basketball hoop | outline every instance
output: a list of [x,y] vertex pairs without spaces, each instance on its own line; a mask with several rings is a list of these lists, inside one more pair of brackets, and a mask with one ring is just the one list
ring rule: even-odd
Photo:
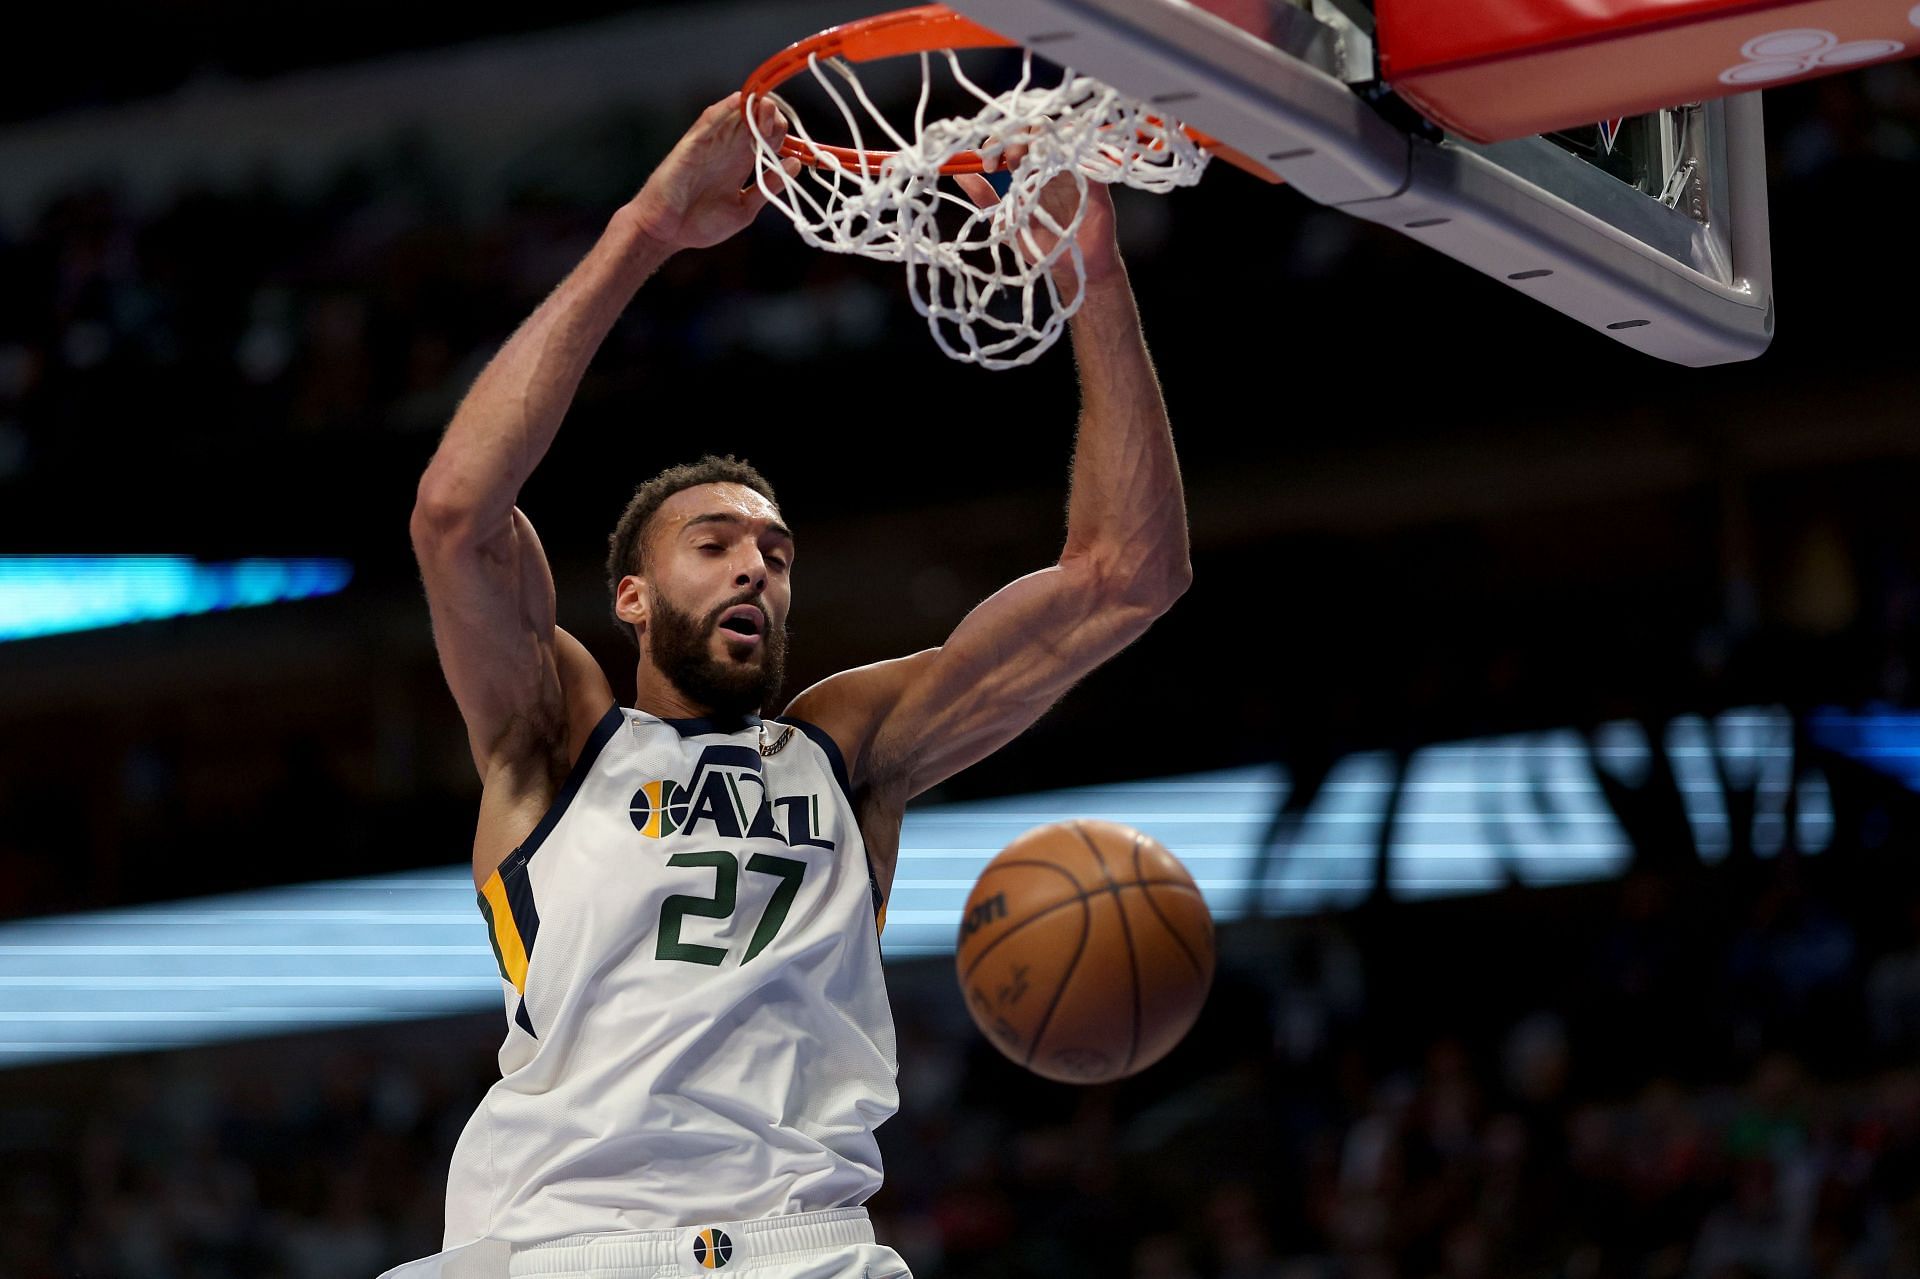
[[[906,265],[910,299],[947,355],[994,369],[1030,363],[1055,342],[1084,297],[1084,263],[1074,239],[1084,215],[1088,182],[1120,183],[1157,193],[1197,183],[1208,161],[1209,140],[1095,80],[1065,69],[1056,83],[1038,73],[1031,52],[1023,50],[1017,82],[1004,92],[989,92],[962,70],[957,50],[1016,47],[1013,42],[937,4],[887,13],[830,29],[786,48],[755,71],[744,86],[742,110],[755,142],[757,184],[813,247]],[[873,102],[854,67],[857,63],[909,55],[920,58],[920,90],[910,125],[896,126]],[[840,112],[851,145],[823,142],[776,89],[808,71]],[[941,175],[1000,173],[1011,173],[1001,201],[987,209],[940,184]],[[978,104],[972,114],[926,119],[937,66],[943,65],[960,94]],[[1064,224],[1044,207],[1040,193],[1057,177],[1072,181],[1080,198]],[[763,98],[775,104],[788,128],[778,149],[758,129],[755,106]],[[781,163],[800,160],[799,174],[786,178]]]

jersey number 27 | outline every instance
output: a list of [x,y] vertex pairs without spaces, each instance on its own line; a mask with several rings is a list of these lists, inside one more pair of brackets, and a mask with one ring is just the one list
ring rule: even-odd
[[[686,916],[717,919],[729,919],[736,909],[739,861],[730,850],[677,853],[667,858],[667,866],[710,867],[715,871],[714,893],[709,897],[686,894],[669,895],[662,904],[656,947],[656,958],[719,966],[728,954],[726,948],[680,941],[681,925]],[[774,890],[748,944],[741,963],[751,961],[774,939],[787,917],[806,870],[806,862],[757,852],[746,861],[746,871],[771,876],[781,881]]]

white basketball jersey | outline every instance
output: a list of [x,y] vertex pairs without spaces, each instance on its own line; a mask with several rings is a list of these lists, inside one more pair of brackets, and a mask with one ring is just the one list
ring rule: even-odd
[[862,1204],[882,1181],[874,1129],[897,1109],[895,1038],[879,957],[876,891],[837,747],[815,726],[776,720],[672,721],[615,706],[600,723],[550,810],[480,893],[503,976],[510,1027],[499,1054],[501,1073],[459,1139],[448,1178],[446,1247],[485,1237],[520,1245],[582,1233],[656,1230],[704,1221],[749,1219]]

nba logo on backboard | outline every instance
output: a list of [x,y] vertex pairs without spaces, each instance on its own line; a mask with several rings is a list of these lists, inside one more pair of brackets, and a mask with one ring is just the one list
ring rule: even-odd
[[726,1266],[731,1257],[733,1246],[729,1236],[717,1228],[710,1228],[698,1232],[693,1241],[693,1253],[695,1264],[704,1269],[715,1270]]

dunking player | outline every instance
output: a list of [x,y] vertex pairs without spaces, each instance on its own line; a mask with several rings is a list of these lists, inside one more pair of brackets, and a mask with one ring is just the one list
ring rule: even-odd
[[[541,546],[515,495],[551,444],[588,362],[636,291],[673,252],[718,244],[747,225],[762,205],[737,97],[708,109],[580,264],[501,349],[464,399],[420,484],[411,527],[445,674],[464,717],[483,787],[472,866],[504,981],[509,1023],[495,1083],[461,1136],[450,1167],[444,1252],[389,1275],[651,1276],[749,1269],[760,1279],[896,1279],[908,1267],[875,1240],[861,1205],[881,1182],[874,1129],[897,1108],[894,1039],[876,938],[907,801],[1018,735],[1073,683],[1141,634],[1183,591],[1190,577],[1183,497],[1168,425],[1114,240],[1111,205],[1097,184],[1080,234],[1088,293],[1071,331],[1083,390],[1064,548],[1056,564],[1017,580],[974,608],[942,647],[838,674],[801,693],[780,717],[759,717],[780,683],[796,547],[767,483],[746,464],[713,457],[660,474],[637,489],[611,540],[614,611],[639,646],[635,708],[617,707],[606,676],[579,642],[556,625],[555,592]],[[622,451],[647,450],[644,420]],[[986,205],[992,188],[973,177],[968,194]]]

